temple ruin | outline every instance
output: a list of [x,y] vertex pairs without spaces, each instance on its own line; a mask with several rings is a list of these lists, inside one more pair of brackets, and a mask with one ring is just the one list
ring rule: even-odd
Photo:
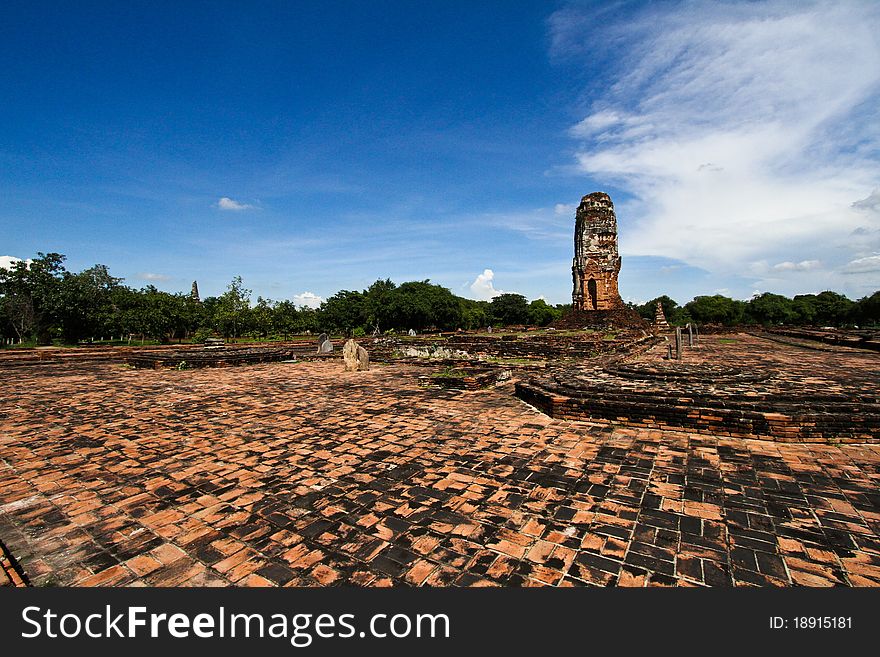
[[594,328],[616,326],[648,329],[648,324],[623,302],[618,290],[618,277],[621,267],[621,258],[618,253],[617,222],[613,204],[609,195],[603,192],[593,192],[583,197],[576,212],[574,236],[574,255],[572,267],[573,290],[571,311],[551,325],[555,328],[565,329]]
[[655,317],[653,325],[653,329],[660,331],[668,330],[669,326],[662,305],[660,301],[657,301],[655,308]]
[[617,224],[612,201],[606,193],[594,192],[583,197],[576,213],[574,241],[574,256],[572,268],[573,285],[572,304],[574,309],[586,311],[610,310],[624,306],[618,291],[618,276],[621,266],[621,259],[618,253],[617,236]]

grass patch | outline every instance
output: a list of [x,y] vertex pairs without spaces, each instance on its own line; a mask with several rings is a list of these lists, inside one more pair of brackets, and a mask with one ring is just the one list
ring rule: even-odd
[[437,372],[431,374],[432,377],[437,378],[462,378],[468,375],[465,371],[448,366],[441,370]]
[[486,357],[483,360],[488,363],[503,365],[518,365],[541,364],[545,362],[543,359],[525,358],[526,357],[518,358],[487,357]]
[[721,338],[717,340],[719,344],[732,344],[737,342],[737,340],[736,339],[726,338]]

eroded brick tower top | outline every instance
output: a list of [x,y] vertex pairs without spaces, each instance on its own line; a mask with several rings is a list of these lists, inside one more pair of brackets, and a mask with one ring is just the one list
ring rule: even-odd
[[624,306],[618,291],[618,276],[621,265],[621,259],[618,253],[616,217],[611,199],[605,192],[594,192],[583,197],[577,210],[574,240],[575,249],[572,269],[573,281],[573,308],[577,310],[610,310]]

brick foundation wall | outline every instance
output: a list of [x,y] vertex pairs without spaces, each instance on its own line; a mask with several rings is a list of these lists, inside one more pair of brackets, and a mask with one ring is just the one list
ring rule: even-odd
[[813,408],[806,412],[787,406],[769,411],[734,406],[709,408],[682,402],[681,398],[611,395],[606,397],[574,398],[555,394],[530,382],[520,382],[515,385],[516,396],[552,417],[571,420],[605,421],[638,427],[658,429],[682,429],[713,435],[760,438],[783,442],[820,443],[880,443],[880,416],[875,409],[870,409],[854,404],[844,407]]

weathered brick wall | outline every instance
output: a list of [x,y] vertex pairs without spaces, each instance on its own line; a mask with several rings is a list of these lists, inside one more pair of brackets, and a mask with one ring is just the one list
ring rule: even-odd
[[654,344],[660,339],[640,331],[618,331],[612,336],[604,332],[588,333],[573,335],[555,335],[552,331],[529,336],[470,334],[459,334],[442,340],[430,339],[412,339],[390,341],[374,344],[364,343],[372,358],[374,351],[383,357],[389,348],[393,351],[407,346],[425,349],[440,347],[447,350],[467,353],[468,357],[515,358],[542,360],[584,359],[604,354],[627,352]]
[[618,276],[621,264],[617,243],[617,227],[613,204],[609,196],[602,192],[596,192],[583,197],[576,213],[574,240],[574,256],[572,268],[573,286],[572,303],[575,310],[605,311],[624,306],[618,291]]
[[17,562],[1,540],[0,543],[0,587],[24,587],[29,585],[25,575]]
[[866,330],[827,330],[807,328],[779,327],[762,328],[758,332],[820,342],[825,344],[880,351],[880,331]]
[[[682,398],[655,394],[618,394],[611,390],[582,397],[568,397],[532,381],[518,382],[515,387],[517,396],[551,417],[572,420],[606,421],[653,429],[684,429],[712,435],[761,438],[784,442],[803,442],[880,443],[880,415],[877,408],[858,404],[818,406],[805,404],[802,411],[790,399],[782,400],[777,409],[788,411],[760,410],[743,403],[728,402],[726,406],[707,407],[685,402]],[[769,400],[769,406],[773,409],[773,400]]]
[[[200,345],[171,344],[167,345],[134,346],[98,346],[79,348],[29,348],[0,350],[0,368],[41,364],[69,363],[73,365],[88,363],[113,362],[125,362],[134,356],[154,356],[157,362],[168,361],[171,353],[183,351],[193,352],[201,349]],[[317,348],[316,340],[298,340],[269,343],[242,343],[228,345],[227,349],[245,349],[268,348],[285,349],[298,356],[314,353]]]
[[715,435],[765,438],[783,442],[880,442],[880,400],[875,355],[848,350],[825,353],[805,351],[787,344],[771,347],[751,336],[740,334],[732,341],[709,337],[696,348],[684,350],[684,361],[667,361],[660,357],[661,350],[635,358],[599,366],[557,367],[517,383],[515,395],[553,417],[575,420],[605,421],[649,428],[679,428]]

